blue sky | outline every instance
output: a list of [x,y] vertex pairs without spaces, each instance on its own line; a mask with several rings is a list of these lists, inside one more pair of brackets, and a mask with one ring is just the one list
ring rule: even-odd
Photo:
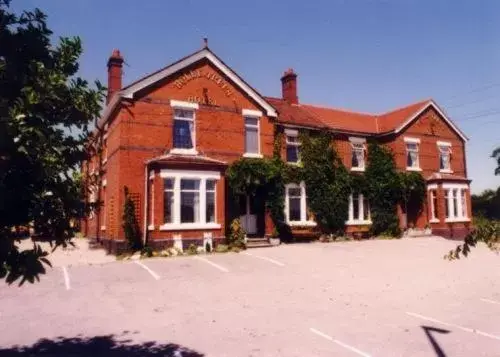
[[299,101],[367,112],[382,112],[432,96],[471,140],[467,143],[468,169],[473,192],[500,186],[500,176],[494,177],[495,161],[489,157],[494,147],[500,144],[500,1],[418,0],[364,0],[280,1],[260,0],[244,1],[230,0],[109,1],[87,0],[15,0],[11,7],[16,10],[39,7],[49,15],[49,26],[57,36],[77,35],[82,38],[85,52],[81,59],[81,76],[91,81],[98,79],[105,83],[107,59],[114,48],[120,49],[126,60],[124,84],[128,83],[200,48],[204,36],[208,37],[210,46],[221,58],[264,95],[281,96],[279,77],[286,68],[293,67],[299,75]]

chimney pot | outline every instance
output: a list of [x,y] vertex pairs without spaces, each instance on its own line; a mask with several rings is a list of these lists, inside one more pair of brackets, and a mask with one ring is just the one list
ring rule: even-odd
[[114,93],[122,89],[122,69],[124,60],[119,50],[118,49],[114,49],[110,57],[109,57],[107,65],[108,69],[108,83],[107,87],[108,87],[107,99],[106,103],[109,103]]
[[281,78],[282,86],[282,98],[286,101],[292,104],[298,104],[297,87],[297,75],[292,68],[288,68],[284,73]]

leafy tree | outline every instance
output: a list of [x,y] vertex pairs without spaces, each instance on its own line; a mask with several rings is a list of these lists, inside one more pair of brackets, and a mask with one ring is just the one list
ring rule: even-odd
[[301,135],[302,148],[301,153],[301,160],[303,164],[302,176],[306,183],[309,207],[314,214],[316,222],[322,232],[336,234],[341,234],[344,230],[346,222],[348,218],[348,199],[351,191],[350,186],[350,177],[349,173],[343,164],[332,143],[332,138],[330,134],[326,133],[321,133],[315,136],[309,135]]
[[399,182],[401,194],[401,205],[407,216],[407,223],[415,223],[416,218],[421,214],[423,208],[424,200],[426,196],[426,182],[422,175],[418,172],[399,172]]
[[27,280],[32,282],[45,272],[44,264],[48,264],[47,253],[34,243],[33,248],[21,251],[16,240],[15,227],[32,227],[36,234],[54,243],[54,247],[68,243],[76,228],[73,224],[84,214],[82,183],[77,173],[81,163],[86,157],[85,143],[88,139],[90,126],[98,117],[104,92],[103,88],[97,81],[95,90],[84,80],[75,76],[78,70],[78,59],[82,52],[82,46],[79,38],[61,38],[59,44],[53,45],[50,40],[52,33],[47,26],[45,14],[38,9],[17,14],[10,12],[8,0],[0,0],[0,251],[0,278],[5,278],[9,284],[21,278],[20,284]]
[[141,235],[137,219],[135,213],[135,204],[131,197],[130,197],[128,188],[125,185],[124,190],[125,199],[124,206],[124,210],[122,219],[123,221],[123,226],[125,237],[131,250],[139,250],[142,246]]
[[472,207],[473,215],[476,217],[480,216],[489,219],[500,219],[500,186],[496,191],[490,189],[483,191],[480,195],[471,195]]
[[493,151],[492,156],[497,162],[497,166],[498,165],[494,172],[496,176],[497,175],[500,175],[500,146]]

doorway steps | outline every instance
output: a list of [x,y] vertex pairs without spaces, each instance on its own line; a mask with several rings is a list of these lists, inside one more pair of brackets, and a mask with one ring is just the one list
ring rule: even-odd
[[273,246],[269,241],[267,238],[261,237],[251,237],[253,238],[247,237],[246,242],[246,247],[249,248],[254,248],[271,247]]

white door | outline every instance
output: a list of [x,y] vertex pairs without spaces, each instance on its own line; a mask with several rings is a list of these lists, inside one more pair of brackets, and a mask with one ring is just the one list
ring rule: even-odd
[[257,216],[254,211],[253,213],[253,208],[250,201],[251,200],[250,196],[246,196],[244,211],[245,213],[244,215],[240,216],[240,220],[243,228],[246,232],[248,234],[256,234],[257,232]]

